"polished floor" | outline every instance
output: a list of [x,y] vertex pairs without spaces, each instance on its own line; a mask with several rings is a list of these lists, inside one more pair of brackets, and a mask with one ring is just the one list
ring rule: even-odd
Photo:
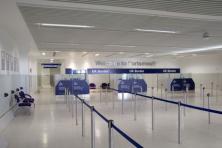
[[[94,105],[96,109],[109,119],[113,119],[115,124],[138,142],[145,147],[162,148],[188,148],[193,147],[210,148],[219,148],[222,144],[222,115],[217,115],[211,114],[211,124],[208,124],[208,113],[191,109],[186,109],[184,115],[184,109],[181,107],[181,144],[178,144],[177,129],[178,109],[176,105],[168,104],[166,107],[166,103],[154,101],[154,131],[151,127],[151,100],[145,98],[137,97],[137,121],[134,120],[134,103],[130,94],[124,94],[123,114],[122,111],[121,94],[110,92],[102,92],[100,97],[100,91],[95,91],[89,96],[80,96],[85,99],[86,99],[88,103]],[[0,133],[2,138],[9,148],[78,148],[90,148],[90,116],[89,111],[85,106],[85,133],[85,137],[81,137],[81,112],[80,103],[78,103],[78,125],[76,125],[75,106],[67,106],[63,97],[55,97],[52,90],[47,89],[36,95],[37,101],[36,108],[31,110],[31,114],[21,111],[17,111],[15,119],[11,122],[5,130]],[[95,131],[96,148],[104,148],[108,147],[108,133],[107,124],[97,115],[95,115],[95,122],[96,126]],[[113,129],[113,147],[118,148],[130,148],[134,147],[116,132]],[[196,94],[192,92],[188,94],[187,103],[195,105],[202,106],[202,98],[197,90]],[[214,96],[210,98],[210,106],[214,109],[222,110],[222,101],[220,93],[216,97],[214,92]],[[171,93],[166,96],[175,100],[184,101],[184,94],[182,93],[171,94]],[[156,96],[161,96],[161,95],[160,90],[158,94],[154,91]],[[207,104],[207,100],[205,96],[205,107]],[[72,118],[72,109],[74,109],[74,113]],[[162,96],[165,96],[164,92]]]

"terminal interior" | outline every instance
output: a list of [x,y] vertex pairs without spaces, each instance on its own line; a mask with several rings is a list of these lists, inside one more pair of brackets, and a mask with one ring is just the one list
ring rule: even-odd
[[174,0],[170,1],[158,0],[139,0],[135,1],[125,0],[118,1],[114,0],[0,0],[0,7],[0,134],[0,148],[115,148],[188,148],[192,147],[213,148],[220,148],[222,144],[222,21],[222,1],[204,1],[200,0],[192,1]]

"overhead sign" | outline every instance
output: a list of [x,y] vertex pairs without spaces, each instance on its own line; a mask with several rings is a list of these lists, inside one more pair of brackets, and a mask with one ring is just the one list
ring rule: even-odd
[[180,73],[180,68],[154,68],[138,69],[126,69],[122,68],[116,69],[100,68],[89,68],[91,69],[87,69],[88,74],[152,74],[156,73],[154,74],[163,73]]
[[95,62],[96,66],[109,66],[116,67],[120,66],[118,67],[122,66],[120,67],[125,66],[139,66],[141,67],[144,66],[142,67],[147,66],[152,66],[156,64],[156,62],[154,61],[149,62],[147,61],[112,61],[102,60],[98,60],[96,61]]
[[61,64],[51,63],[42,63],[41,66],[42,64],[43,68],[57,68],[61,66]]

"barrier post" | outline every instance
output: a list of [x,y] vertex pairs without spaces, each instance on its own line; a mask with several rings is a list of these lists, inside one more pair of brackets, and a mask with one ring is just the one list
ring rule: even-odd
[[73,108],[74,102],[75,97],[76,99],[75,94],[73,99],[73,96],[71,100],[72,108],[71,106],[72,114],[72,119],[74,116],[74,110],[73,112],[74,106]]
[[124,97],[124,93],[122,91],[122,98],[121,105],[122,115],[123,113],[123,107]]
[[202,93],[203,97],[203,108],[205,105],[205,87],[203,87],[203,95]]
[[100,87],[100,104],[101,102],[101,97],[102,93],[101,95],[102,87]]
[[134,119],[136,122],[137,116],[137,97],[135,92],[134,101]]
[[[185,102],[186,99],[186,94],[187,96],[186,92],[187,94],[186,90],[182,93],[184,93],[184,96],[183,103],[187,104],[185,103],[186,101]],[[186,116],[185,107],[184,105],[183,110],[184,116]]]
[[174,97],[174,86],[172,84],[172,92],[171,90],[172,100]]
[[162,94],[163,88],[163,84],[161,82],[161,99],[163,97]]
[[78,112],[77,114],[78,108],[78,101],[76,96],[75,98],[75,108],[76,120],[76,125],[78,125]]
[[154,103],[153,105],[154,101],[153,91],[154,87],[152,87],[152,94],[151,107],[151,111],[152,125],[152,130],[154,130]]
[[67,102],[66,93],[66,87],[64,90],[64,101],[66,104],[67,106]]
[[95,148],[95,125],[94,112],[94,106],[92,106],[90,107],[91,121],[91,148]]
[[[115,91],[113,90],[112,97],[113,107],[113,111],[115,107]],[[118,96],[117,95],[117,97],[118,97]]]
[[[212,123],[211,122],[211,118],[210,111],[208,111],[208,124]],[[207,94],[208,100],[208,109],[210,109],[210,101],[209,96],[210,98],[210,93]]]
[[182,143],[181,142],[181,126],[180,123],[181,125],[181,120],[180,113],[181,115],[180,111],[181,103],[179,100],[178,105],[178,144]]
[[69,112],[71,112],[71,108],[70,97],[70,90],[68,90],[68,104]]
[[211,96],[215,95],[213,93],[214,84],[215,83],[211,82]]
[[202,96],[202,92],[203,84],[200,84],[200,99]]
[[84,101],[85,100],[81,99],[81,107],[82,115],[81,113],[82,117],[82,137],[86,136],[85,135],[85,125],[84,112]]
[[[165,97],[167,100],[167,93],[168,89],[166,87],[165,89]],[[165,104],[165,109],[167,112],[167,101]]]
[[218,102],[218,91],[219,85],[217,83],[216,88],[216,102]]
[[109,148],[112,148],[112,128],[113,120],[109,120],[108,123],[108,136]]

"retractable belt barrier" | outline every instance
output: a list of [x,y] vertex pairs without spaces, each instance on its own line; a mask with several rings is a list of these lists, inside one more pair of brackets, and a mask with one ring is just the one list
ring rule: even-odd
[[[120,129],[113,123],[111,121],[111,128],[115,129],[118,133],[122,136],[129,142],[137,148],[143,148],[143,146],[142,146],[137,142],[134,140],[124,132]],[[93,111],[106,122],[109,123],[110,119],[109,121],[107,118],[94,108],[93,109]],[[83,102],[83,104],[85,104],[90,110],[92,107],[93,106],[91,106],[87,103],[84,101],[85,100],[81,98],[77,95],[74,96],[79,99],[79,100]]]
[[[185,107],[194,109],[203,111],[208,112],[214,113],[217,114],[222,114],[222,111],[211,109],[206,108],[192,105],[186,104],[181,102],[180,105]],[[176,101],[168,100],[156,97],[153,97],[153,99],[158,100],[164,102],[170,103],[173,104],[177,104],[178,106],[179,102],[180,101]],[[130,92],[123,92],[125,93],[134,94],[142,97],[149,98],[150,98],[151,100],[152,96],[148,96],[141,94]],[[111,90],[118,91],[117,89],[111,88],[110,88]]]
[[[172,104],[177,105],[178,109],[178,128],[177,126],[178,132],[178,144],[182,143],[181,142],[181,108],[183,105],[184,109],[184,116],[185,114],[185,109],[186,107],[189,108],[203,111],[208,112],[208,124],[212,123],[211,122],[211,118],[210,114],[212,113],[217,114],[222,114],[222,111],[211,109],[210,108],[209,99],[210,95],[209,93],[207,94],[208,98],[208,108],[201,107],[187,104],[180,101],[178,101],[168,100],[156,97],[153,96],[153,86],[152,88],[152,96],[148,96],[141,94],[135,93],[137,92],[120,91],[116,89],[112,88],[108,88],[110,89],[119,92],[123,94],[124,93],[128,93],[136,96],[140,96],[146,98],[148,98],[152,100],[151,105],[151,112],[152,130],[154,130],[154,106],[153,101],[156,100],[168,103]],[[136,110],[134,109],[134,119],[136,119]],[[136,108],[136,104],[135,102],[135,106],[134,108]],[[135,100],[136,102],[136,99]]]

